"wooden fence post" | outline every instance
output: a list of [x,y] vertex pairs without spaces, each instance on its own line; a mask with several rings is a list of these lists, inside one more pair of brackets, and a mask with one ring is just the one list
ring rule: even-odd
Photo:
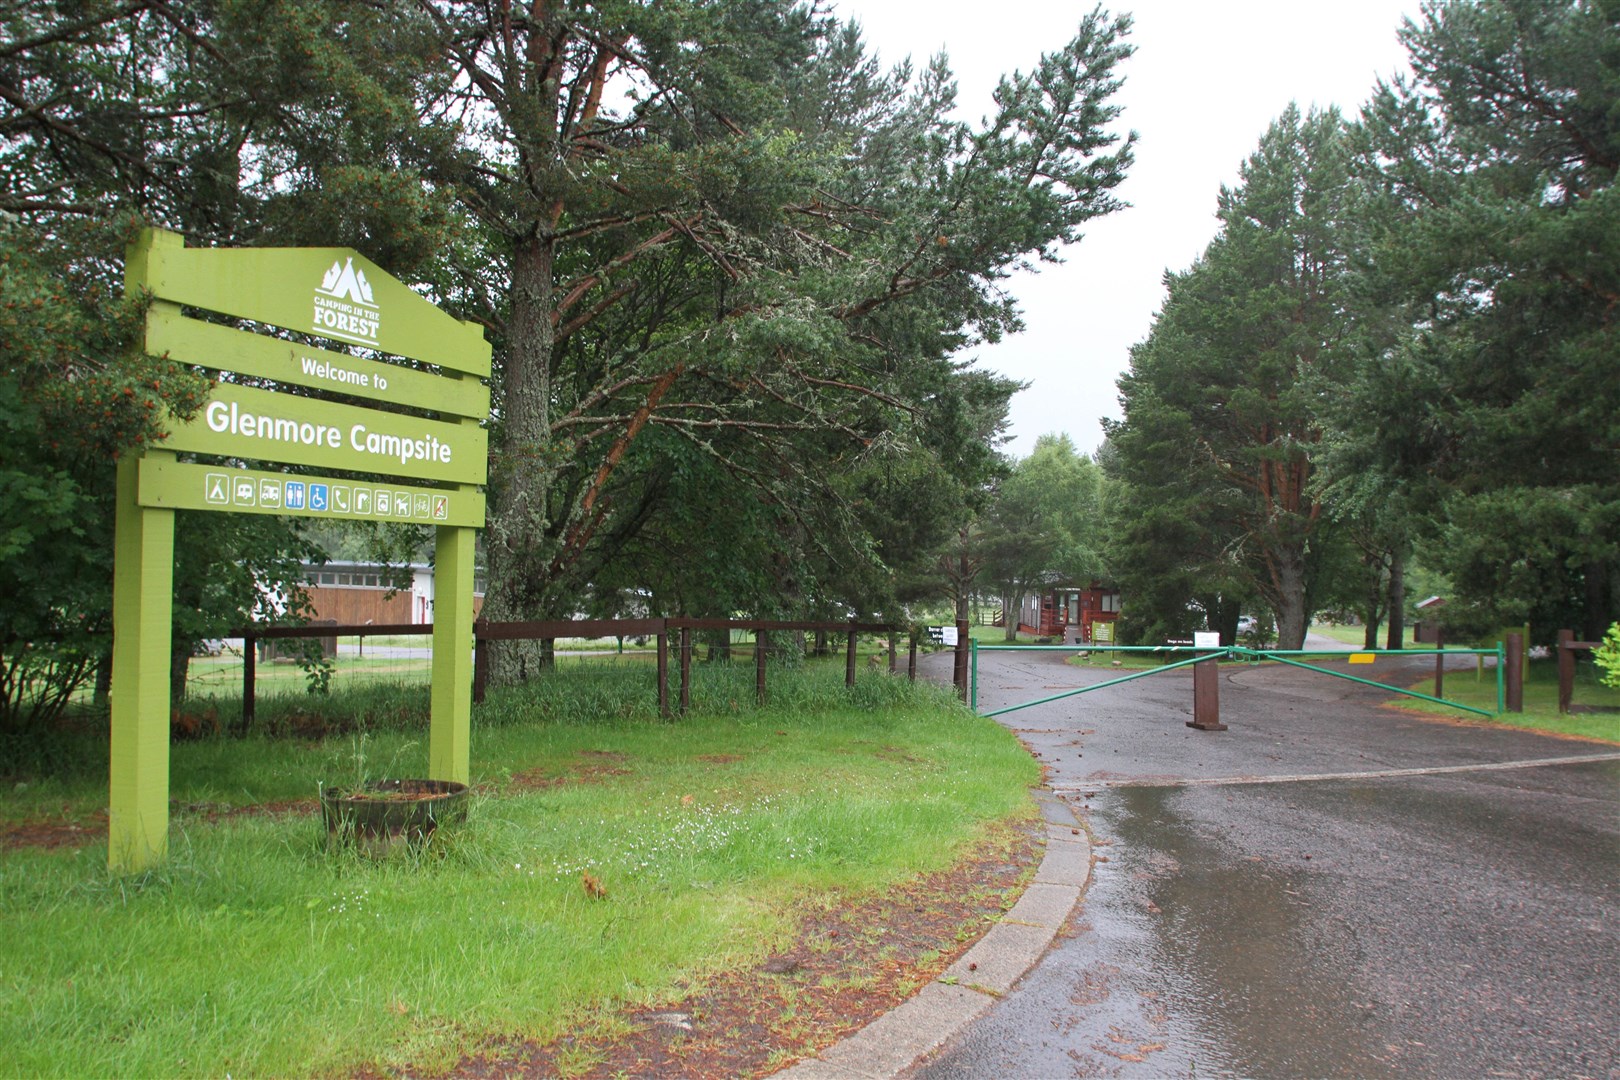
[[474,625],[474,665],[472,699],[477,704],[482,704],[485,700],[488,674],[489,654],[488,640],[484,637],[484,631],[487,625],[486,620],[480,619]]
[[244,671],[242,701],[242,731],[247,732],[255,721],[255,698],[257,639],[249,633],[244,635],[243,642]]
[[762,629],[755,629],[756,692],[756,697],[759,704],[763,706],[766,702],[767,694],[766,672],[768,645],[768,633]]
[[679,632],[679,658],[680,684],[679,707],[682,714],[686,714],[690,707],[691,673],[692,649],[693,645],[691,627],[681,626]]
[[1558,714],[1568,714],[1572,706],[1575,670],[1574,631],[1562,628],[1558,633]]
[[889,661],[888,668],[891,675],[898,673],[898,631],[891,629],[888,635],[888,643]]
[[666,624],[665,628],[657,634],[657,671],[658,697],[660,716],[665,719],[670,718],[670,705],[668,667],[669,638]]
[[856,680],[856,656],[857,634],[854,629],[850,629],[847,634],[846,661],[846,687],[854,688]]
[[1505,691],[1507,712],[1523,713],[1525,637],[1521,632],[1511,632],[1506,635],[1505,650],[1506,679]]
[[1193,719],[1187,722],[1185,726],[1206,731],[1225,731],[1229,728],[1219,720],[1219,677],[1216,659],[1212,657],[1193,664],[1194,683]]
[[912,682],[916,682],[918,639],[917,633],[914,628],[910,633],[909,638],[908,673],[908,679]]

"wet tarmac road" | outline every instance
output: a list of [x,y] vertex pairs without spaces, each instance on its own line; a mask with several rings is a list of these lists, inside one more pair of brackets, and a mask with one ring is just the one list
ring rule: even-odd
[[[1222,669],[1221,705],[1228,732],[1190,731],[1191,677],[1173,673],[1003,716],[1048,765],[1048,781],[1088,819],[1100,858],[1071,932],[1009,996],[913,1075],[929,1078],[1115,1076],[1612,1077],[1620,1071],[1620,752],[1604,745],[1421,720],[1378,705],[1387,695],[1345,681],[1270,667]],[[1115,674],[1065,667],[1059,654],[979,653],[981,709],[1037,697]],[[1376,675],[1403,681],[1383,660]]]

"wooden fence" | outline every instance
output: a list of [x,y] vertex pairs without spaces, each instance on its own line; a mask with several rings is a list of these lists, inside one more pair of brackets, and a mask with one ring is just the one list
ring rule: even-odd
[[1602,642],[1576,641],[1572,630],[1562,629],[1558,632],[1557,653],[1559,682],[1558,691],[1558,713],[1567,714],[1581,709],[1573,703],[1576,658],[1574,652],[1595,650],[1602,647]]
[[[488,642],[508,640],[554,641],[563,638],[656,637],[658,702],[661,715],[670,716],[669,656],[671,636],[675,637],[679,678],[678,709],[683,714],[690,706],[693,631],[747,631],[755,634],[756,696],[764,704],[767,692],[767,661],[771,633],[822,632],[846,634],[845,681],[851,688],[855,684],[857,635],[861,633],[888,634],[889,673],[898,672],[898,642],[905,629],[886,623],[702,619],[684,618],[653,618],[645,619],[585,619],[526,622],[475,622],[473,701],[483,702],[488,678]],[[432,624],[384,624],[350,625],[323,624],[292,627],[249,626],[231,631],[228,636],[244,639],[243,729],[253,724],[255,710],[256,649],[258,641],[279,639],[432,635]],[[917,636],[910,633],[907,676],[916,680]],[[959,646],[956,670],[959,693],[965,686],[964,649]]]

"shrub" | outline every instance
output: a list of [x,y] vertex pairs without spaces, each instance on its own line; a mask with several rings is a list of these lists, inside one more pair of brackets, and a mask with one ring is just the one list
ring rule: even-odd
[[1595,661],[1602,672],[1601,681],[1607,686],[1620,688],[1620,621],[1609,628],[1601,646],[1595,653]]

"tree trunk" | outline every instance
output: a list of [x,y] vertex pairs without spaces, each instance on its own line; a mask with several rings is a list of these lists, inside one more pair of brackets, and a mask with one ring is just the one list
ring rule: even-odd
[[1390,567],[1388,587],[1389,594],[1388,607],[1388,634],[1386,648],[1396,650],[1403,648],[1405,591],[1404,576],[1404,551],[1397,547],[1390,551]]
[[109,706],[112,669],[111,655],[110,650],[96,663],[93,696],[93,704],[100,709]]
[[1021,594],[1010,594],[1003,597],[1004,631],[1004,641],[1014,644],[1018,639],[1018,627],[1020,619],[1020,605],[1023,598]]
[[712,630],[702,632],[707,641],[707,659],[711,662],[720,660],[729,661],[731,657],[731,630]]
[[1382,604],[1385,588],[1382,563],[1382,555],[1368,553],[1363,560],[1373,572],[1369,583],[1364,614],[1364,637],[1363,648],[1370,650],[1376,649],[1379,629],[1382,621]]
[[[555,336],[551,318],[555,306],[554,253],[548,239],[531,237],[517,243],[513,256],[508,344],[499,410],[503,420],[500,442],[491,456],[490,483],[496,495],[486,534],[489,586],[481,616],[492,622],[545,619],[552,550],[548,499],[553,474],[548,462],[549,431],[550,361]],[[547,665],[545,651],[538,641],[504,641],[491,643],[489,680],[496,685],[511,685],[539,672]]]
[[964,549],[963,553],[959,556],[959,562],[955,609],[957,622],[969,621],[971,616],[970,605],[970,594],[972,590],[972,582],[976,573],[971,565],[971,561],[965,550],[967,533],[965,529],[960,534]]
[[176,636],[171,639],[171,656],[170,687],[171,709],[176,711],[180,709],[184,701],[189,670],[191,643]]
[[1616,590],[1611,584],[1611,563],[1601,560],[1590,560],[1584,566],[1584,612],[1582,632],[1586,641],[1601,641],[1609,628],[1620,616],[1620,607],[1616,603]]
[[1295,545],[1277,551],[1275,557],[1275,581],[1278,593],[1276,612],[1278,623],[1278,648],[1286,650],[1303,649],[1306,629],[1304,553],[1301,546]]
[[1241,614],[1242,603],[1224,594],[1217,594],[1206,599],[1205,604],[1209,623],[1208,628],[1220,634],[1220,641],[1227,643],[1237,643],[1238,634],[1237,629]]

